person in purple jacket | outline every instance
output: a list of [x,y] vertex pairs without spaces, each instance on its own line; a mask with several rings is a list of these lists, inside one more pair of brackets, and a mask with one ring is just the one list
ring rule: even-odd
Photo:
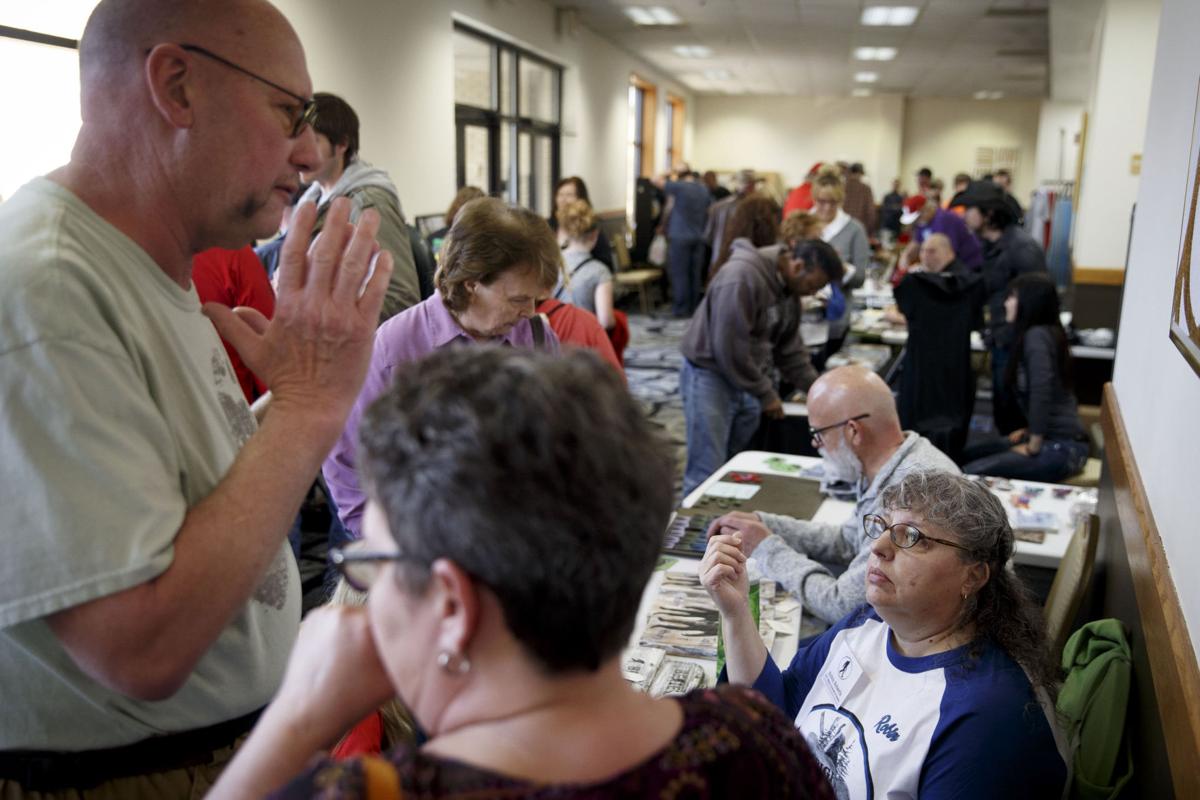
[[544,219],[530,211],[493,198],[481,198],[465,204],[456,217],[443,245],[441,264],[435,278],[436,291],[429,298],[391,318],[378,328],[366,379],[344,429],[322,469],[339,516],[350,538],[361,538],[361,521],[366,498],[357,467],[355,448],[359,423],[365,408],[390,385],[397,366],[421,358],[443,347],[490,343],[542,349],[557,353],[560,346],[552,330],[534,315],[537,298],[548,295],[560,275],[560,254],[556,238]]
[[1049,653],[1042,617],[1009,565],[1014,539],[1003,505],[983,484],[945,472],[914,472],[882,492],[880,513],[862,517],[864,534],[873,541],[866,577],[866,602],[799,651],[784,671],[769,657],[748,604],[748,571],[739,533],[728,527],[710,538],[699,576],[720,611],[729,682],[753,686],[795,720],[840,798],[1013,798],[1048,800],[1060,797],[1067,775],[1053,704],[1059,672]]
[[920,194],[909,196],[904,202],[901,224],[913,226],[913,244],[906,253],[905,263],[916,263],[919,246],[932,234],[939,233],[947,236],[958,259],[973,273],[981,271],[983,263],[983,253],[982,244],[960,216],[952,211],[941,208]]

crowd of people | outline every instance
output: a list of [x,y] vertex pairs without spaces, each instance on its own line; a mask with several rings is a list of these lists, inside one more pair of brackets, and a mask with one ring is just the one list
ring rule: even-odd
[[[840,526],[736,511],[713,521],[699,575],[724,621],[727,672],[719,686],[661,699],[633,689],[620,664],[676,498],[673,454],[627,389],[621,361],[629,325],[614,301],[614,254],[580,177],[560,181],[551,219],[464,186],[437,232],[425,237],[407,222],[393,179],[361,158],[357,114],[342,98],[313,90],[300,40],[286,18],[265,0],[175,3],[168,14],[156,0],[101,0],[80,39],[82,126],[68,165],[29,183],[0,206],[0,497],[10,518],[0,579],[0,798],[121,797],[715,797],[1060,796],[1066,775],[1052,711],[1057,678],[1040,619],[1010,567],[1014,536],[999,501],[959,469],[1055,481],[1086,459],[1056,292],[1002,185],[972,180],[941,210],[931,174],[918,197],[876,206],[860,165],[817,164],[781,207],[746,169],[728,191],[688,169],[663,185],[672,313],[689,317],[680,382],[687,424],[686,491],[710,475],[791,397],[802,398],[827,477],[850,486],[856,509]],[[1015,423],[987,441],[965,441],[966,374],[938,395],[926,387],[937,361],[912,361],[899,395],[864,366],[822,367],[846,338],[853,296],[877,258],[880,229],[911,224],[915,259],[895,291],[914,349],[963,365],[962,336],[986,330],[997,388],[1010,392]],[[288,537],[319,474],[337,512],[329,562],[345,599],[312,611],[301,628],[300,579]],[[746,602],[748,557],[830,627],[781,670],[768,656]]]

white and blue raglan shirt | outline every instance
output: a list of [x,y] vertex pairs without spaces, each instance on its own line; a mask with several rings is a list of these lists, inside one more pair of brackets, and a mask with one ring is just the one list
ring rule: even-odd
[[828,776],[838,798],[923,798],[1059,798],[1067,775],[1051,726],[1022,668],[994,644],[985,642],[923,657],[906,657],[894,648],[888,627],[869,605],[859,607],[799,652],[784,673],[769,657],[753,686],[792,717]]

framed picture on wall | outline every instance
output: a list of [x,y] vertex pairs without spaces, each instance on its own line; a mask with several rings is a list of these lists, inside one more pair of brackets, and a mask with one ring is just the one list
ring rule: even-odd
[[1196,317],[1200,307],[1200,243],[1196,239],[1200,193],[1200,85],[1198,87],[1190,147],[1184,210],[1185,214],[1183,232],[1177,268],[1170,327],[1170,337],[1192,368],[1200,375],[1200,323]]

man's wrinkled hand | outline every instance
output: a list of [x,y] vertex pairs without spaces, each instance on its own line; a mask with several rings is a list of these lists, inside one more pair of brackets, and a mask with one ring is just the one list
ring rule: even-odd
[[356,225],[349,223],[350,201],[340,197],[332,202],[322,232],[309,244],[316,217],[316,207],[306,203],[297,208],[280,254],[279,287],[275,317],[269,321],[252,310],[240,308],[235,311],[216,303],[205,304],[204,312],[213,322],[219,334],[235,348],[246,365],[272,389],[273,409],[297,407],[325,413],[340,426],[357,396],[368,365],[378,316],[392,271],[391,255],[380,250],[375,238],[379,225],[378,213],[367,209]]

